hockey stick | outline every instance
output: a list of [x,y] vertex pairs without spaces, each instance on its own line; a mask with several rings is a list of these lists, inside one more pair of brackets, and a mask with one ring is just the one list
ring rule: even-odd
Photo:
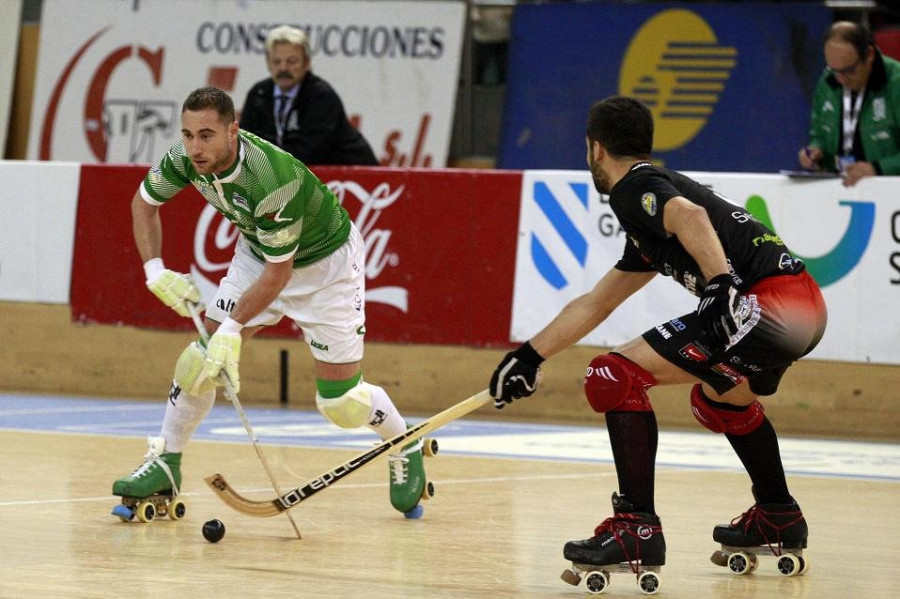
[[279,493],[279,497],[273,500],[255,501],[243,497],[234,490],[220,473],[205,478],[206,482],[225,504],[242,513],[256,517],[270,517],[286,511],[361,468],[392,448],[410,443],[443,426],[483,406],[493,399],[486,388],[479,393],[447,409],[366,451],[331,470],[284,494]]
[[[256,435],[243,408],[231,381],[224,371],[220,375],[220,379],[223,383],[225,396],[233,405],[243,424],[246,431],[276,493],[281,496],[281,491],[267,460],[260,446]],[[186,302],[191,317],[198,332],[205,343],[209,341],[209,335],[199,315],[199,306],[191,302]],[[302,539],[300,531],[291,514],[287,513],[288,518],[296,534],[298,539]]]

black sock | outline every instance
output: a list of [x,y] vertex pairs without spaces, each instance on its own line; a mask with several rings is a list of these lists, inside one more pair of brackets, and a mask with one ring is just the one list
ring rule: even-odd
[[620,493],[634,506],[637,511],[655,514],[654,494],[655,461],[658,442],[658,427],[654,412],[613,411],[606,414],[606,422],[617,473]]
[[761,425],[748,435],[739,435],[725,434],[728,440],[750,476],[758,503],[791,503],[792,499],[788,490],[777,437],[775,430],[768,418],[764,417]]

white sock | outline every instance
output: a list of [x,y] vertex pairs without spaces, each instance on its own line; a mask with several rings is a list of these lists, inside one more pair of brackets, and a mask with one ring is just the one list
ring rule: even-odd
[[[197,427],[206,416],[215,402],[216,394],[216,389],[211,390],[201,396],[195,396],[179,389],[177,395],[170,395],[166,405],[166,410],[161,429],[161,435],[166,441],[165,452],[177,453],[181,452]],[[173,381],[173,389],[178,388]]]
[[404,432],[407,428],[405,421],[384,389],[378,386],[369,384],[371,392],[371,411],[369,415],[367,427],[379,435],[383,441]]

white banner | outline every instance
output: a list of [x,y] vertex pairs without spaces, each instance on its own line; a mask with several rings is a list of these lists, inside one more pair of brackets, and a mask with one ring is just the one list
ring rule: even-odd
[[21,16],[22,0],[6,0],[0,3],[0,54],[3,58],[0,62],[0,151],[6,147],[9,120],[14,84],[14,78],[18,49],[19,31]]
[[[825,337],[809,357],[824,360],[900,364],[900,236],[900,178],[874,176],[851,188],[844,188],[839,180],[794,181],[782,175],[685,173],[745,207],[762,220],[768,220],[795,255],[802,258],[823,289],[830,317]],[[547,324],[570,300],[588,291],[622,255],[625,238],[608,204],[601,202],[587,171],[525,171],[523,179],[511,331],[511,340],[525,341]],[[696,308],[696,299],[661,275],[623,304],[607,321],[582,340],[582,344],[611,347],[636,337],[650,327]]]
[[71,273],[80,170],[78,163],[49,163],[18,161],[0,161],[0,239],[0,301],[14,301],[68,304]]
[[309,31],[314,72],[331,83],[382,163],[391,166],[445,166],[450,142],[465,19],[464,1],[240,0],[142,0],[138,3],[118,0],[65,1],[45,0],[42,11],[40,56],[32,115],[29,157],[44,160],[75,160],[83,162],[154,162],[180,136],[180,107],[186,96],[197,87],[211,84],[230,92],[239,111],[252,84],[267,77],[263,42],[269,29],[285,22]]

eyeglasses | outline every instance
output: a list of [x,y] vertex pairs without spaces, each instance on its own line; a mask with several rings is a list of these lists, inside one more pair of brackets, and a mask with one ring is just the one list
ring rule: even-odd
[[862,62],[862,58],[859,58],[855,63],[845,68],[837,69],[826,65],[826,70],[831,73],[835,75],[848,76],[852,76]]

